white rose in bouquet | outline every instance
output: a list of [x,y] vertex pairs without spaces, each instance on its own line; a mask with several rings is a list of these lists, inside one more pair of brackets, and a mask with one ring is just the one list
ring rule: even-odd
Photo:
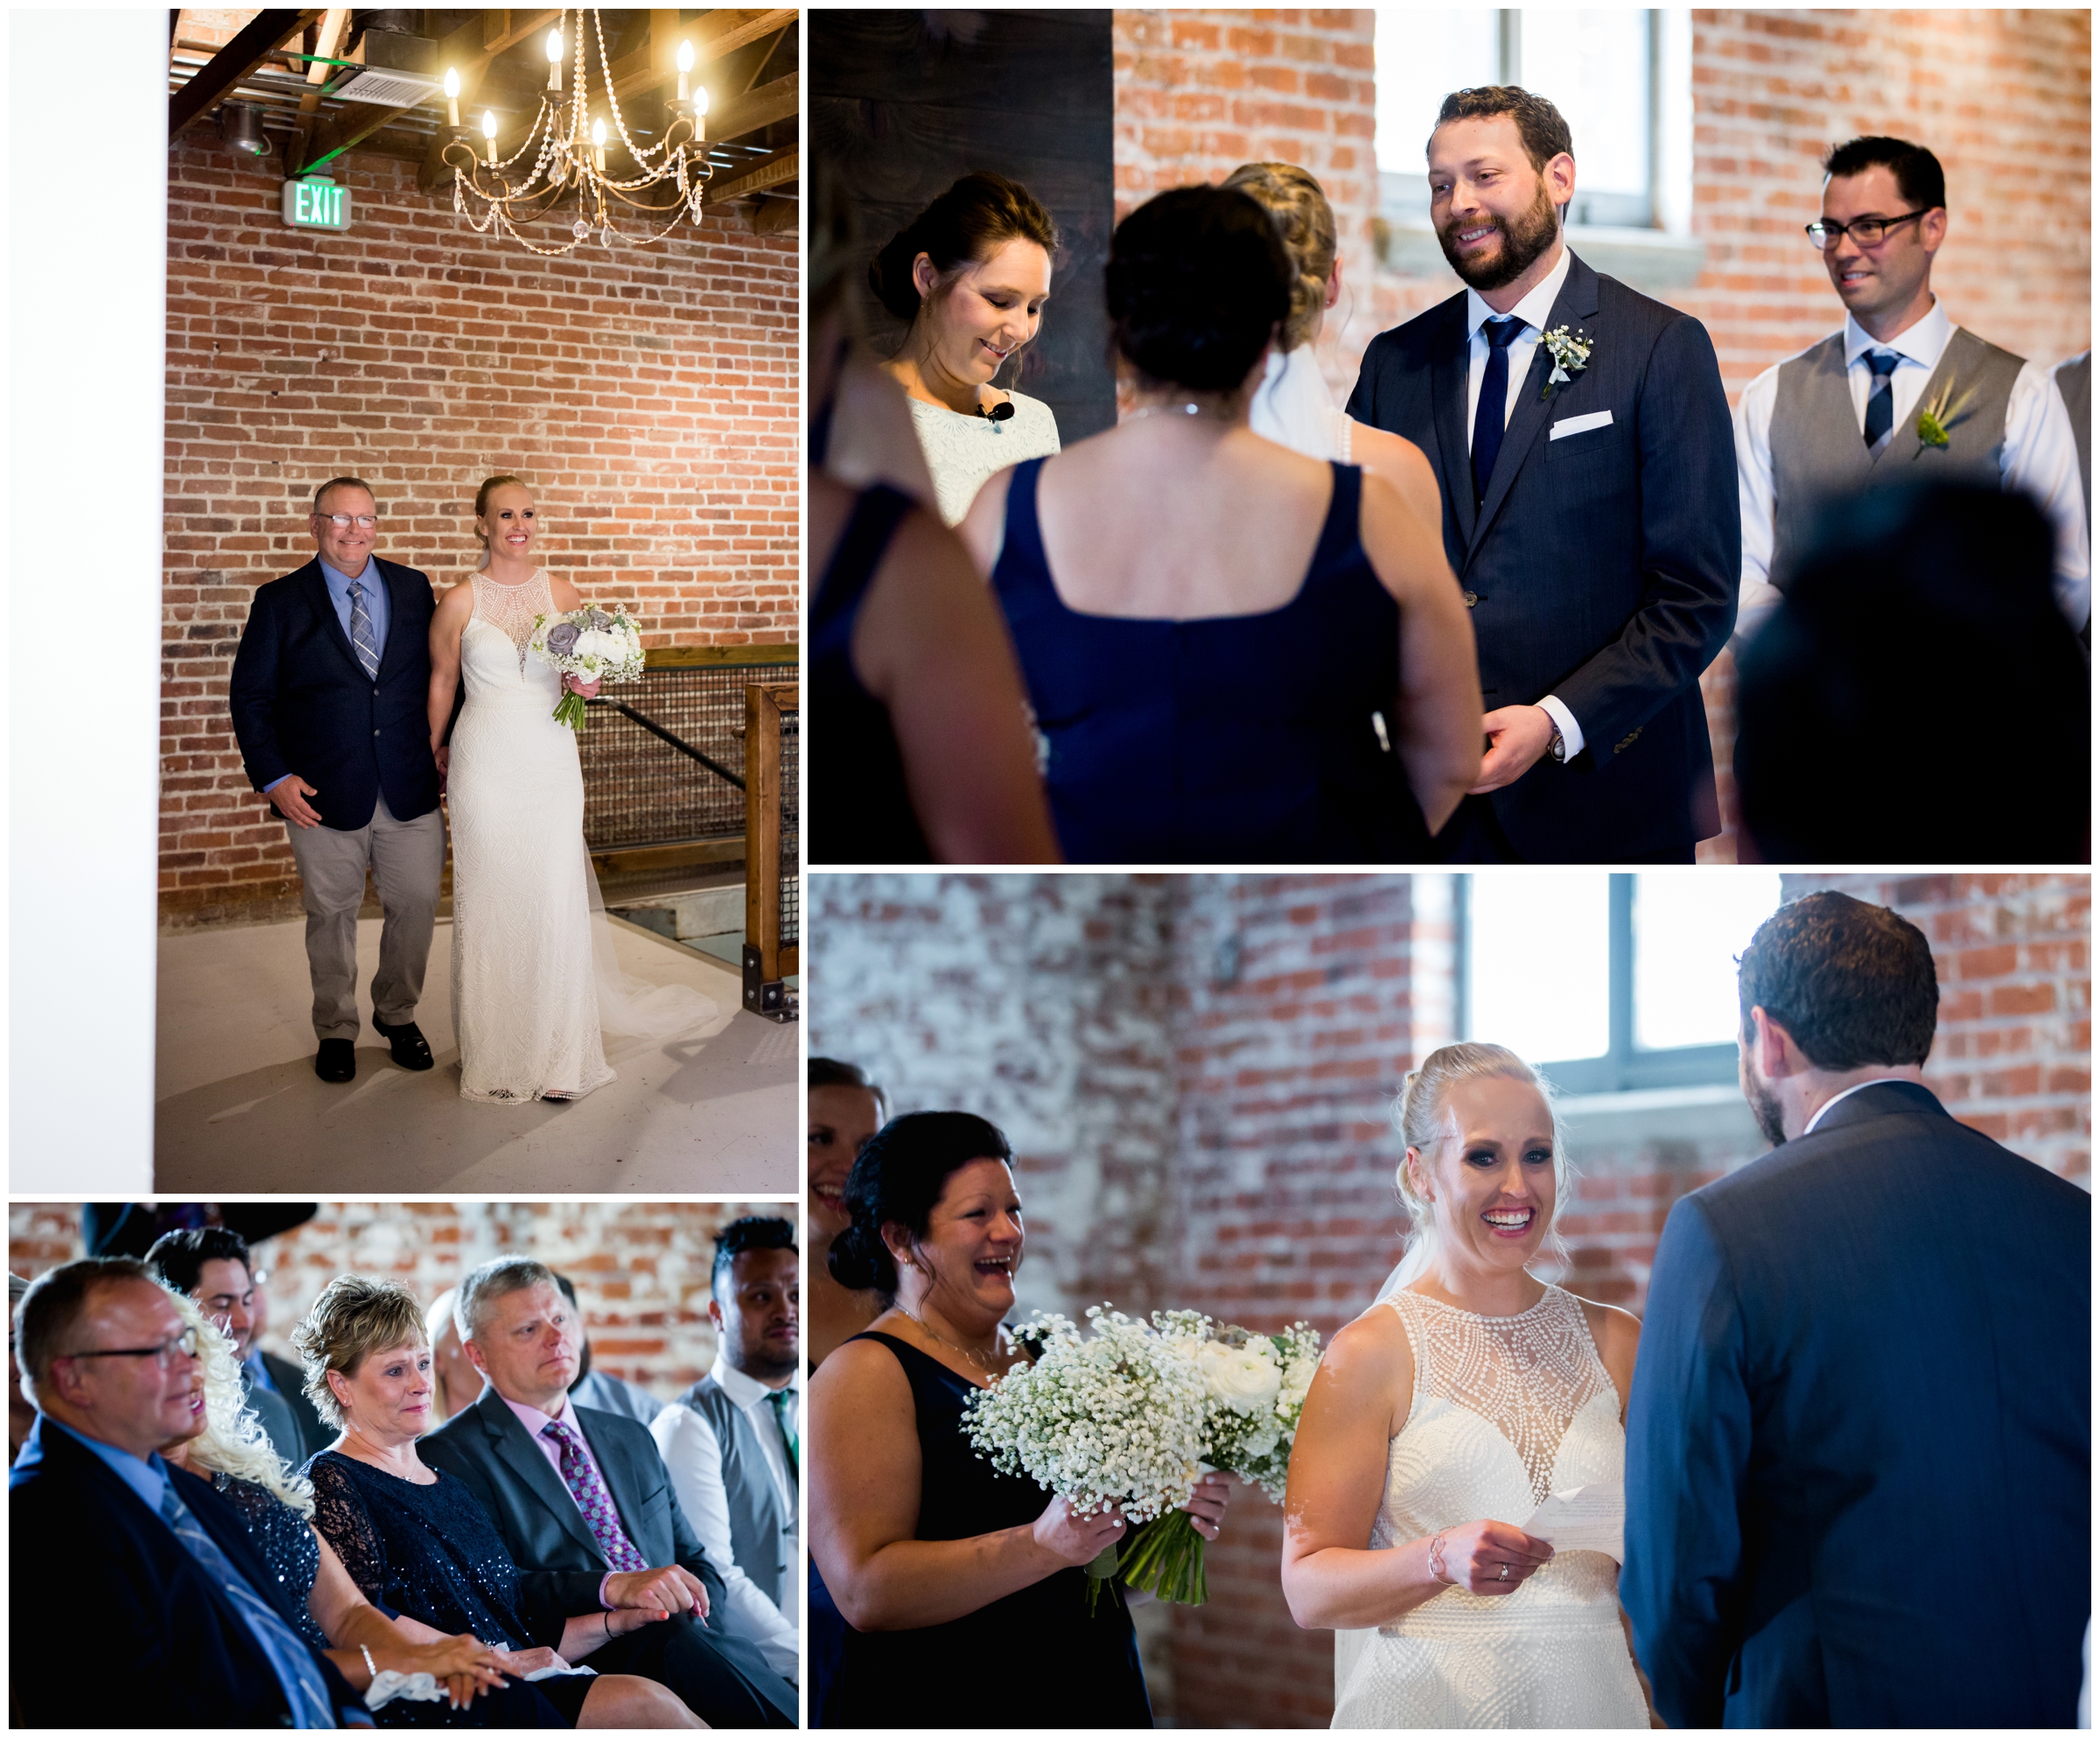
[[1269,1408],[1280,1391],[1282,1377],[1272,1344],[1264,1339],[1236,1347],[1214,1340],[1202,1344],[1198,1357],[1208,1395],[1249,1418]]

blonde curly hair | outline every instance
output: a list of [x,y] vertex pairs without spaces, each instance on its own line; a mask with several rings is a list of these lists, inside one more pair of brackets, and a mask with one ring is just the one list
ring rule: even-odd
[[1222,185],[1247,193],[1270,212],[1293,268],[1290,313],[1283,328],[1282,348],[1289,353],[1309,340],[1321,319],[1339,246],[1334,215],[1318,180],[1303,167],[1278,161],[1241,165]]
[[197,1467],[262,1486],[304,1518],[311,1519],[316,1506],[312,1487],[304,1475],[289,1468],[272,1445],[256,1413],[248,1406],[240,1365],[232,1342],[186,1294],[169,1289],[169,1296],[186,1325],[196,1332],[206,1403],[206,1428],[189,1443],[188,1459]]

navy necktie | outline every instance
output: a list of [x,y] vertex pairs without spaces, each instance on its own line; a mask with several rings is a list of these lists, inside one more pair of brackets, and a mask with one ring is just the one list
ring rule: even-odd
[[1890,377],[1901,358],[1895,353],[1870,351],[1866,358],[1875,376],[1866,410],[1863,437],[1870,451],[1888,433],[1893,424],[1893,392]]
[[1524,328],[1525,322],[1514,317],[1490,319],[1483,326],[1489,347],[1476,410],[1472,444],[1472,455],[1476,508],[1484,498],[1504,434],[1507,411],[1508,365],[1508,347]]

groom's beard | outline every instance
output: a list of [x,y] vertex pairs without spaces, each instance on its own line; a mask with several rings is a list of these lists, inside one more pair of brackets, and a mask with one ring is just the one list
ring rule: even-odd
[[1492,216],[1489,220],[1502,235],[1502,246],[1485,260],[1464,257],[1458,250],[1456,238],[1460,230],[1478,227],[1480,220],[1451,222],[1437,232],[1440,247],[1455,273],[1475,291],[1497,290],[1518,278],[1550,248],[1558,234],[1558,214],[1542,176],[1535,200],[1526,211],[1512,221]]
[[1747,1104],[1760,1132],[1774,1147],[1782,1145],[1787,1139],[1781,1105],[1770,1085],[1746,1067],[1742,1069],[1740,1083]]

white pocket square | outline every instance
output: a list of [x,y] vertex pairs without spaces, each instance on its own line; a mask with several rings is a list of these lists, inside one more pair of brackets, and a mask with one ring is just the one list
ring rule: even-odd
[[1555,440],[1611,424],[1613,418],[1612,411],[1607,410],[1562,420],[1552,424],[1550,432],[1550,439]]

